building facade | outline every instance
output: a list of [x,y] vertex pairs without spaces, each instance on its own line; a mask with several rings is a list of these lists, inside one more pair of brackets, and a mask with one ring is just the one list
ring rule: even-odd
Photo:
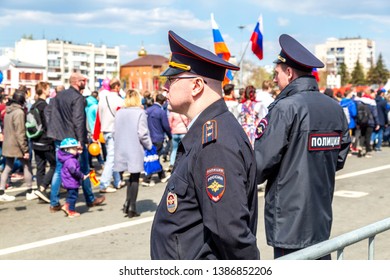
[[5,93],[9,95],[13,94],[14,91],[22,85],[26,86],[29,92],[33,98],[35,94],[35,86],[38,82],[43,80],[47,80],[47,72],[44,66],[34,64],[30,63],[22,62],[18,60],[11,59],[7,70],[3,70],[3,80],[1,86],[5,89]]
[[338,73],[341,64],[345,63],[350,74],[353,71],[357,61],[361,64],[365,73],[369,70],[371,66],[375,64],[375,41],[367,39],[355,38],[345,38],[343,39],[329,38],[325,44],[316,45],[315,49],[315,53],[318,58],[326,64],[324,69],[328,74],[335,75]]
[[80,72],[88,78],[88,86],[91,91],[100,86],[99,81],[103,81],[106,77],[110,78],[118,76],[120,68],[120,58],[119,47],[110,48],[106,46],[97,47],[93,44],[79,45],[71,42],[59,40],[38,40],[22,39],[15,43],[15,50],[14,57],[25,62],[43,66],[47,72],[47,81],[54,86],[60,85],[69,86],[69,78],[72,73],[76,72]]
[[150,91],[151,92],[160,90],[162,85],[162,81],[160,75],[163,70],[168,67],[168,58],[160,55],[148,55],[146,51],[142,48],[138,54],[138,58],[125,64],[120,67],[120,78],[125,84],[126,88],[133,88],[138,89],[142,93],[146,91]]

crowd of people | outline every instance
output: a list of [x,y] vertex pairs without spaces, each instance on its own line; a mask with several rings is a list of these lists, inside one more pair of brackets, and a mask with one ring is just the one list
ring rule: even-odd
[[[90,170],[100,167],[100,194],[112,193],[127,185],[127,192],[123,210],[130,218],[140,215],[136,210],[136,200],[139,183],[146,187],[155,185],[156,180],[166,183],[170,176],[175,160],[175,155],[180,141],[185,135],[188,129],[189,119],[184,115],[167,110],[166,92],[152,93],[148,91],[142,93],[134,89],[128,89],[122,97],[121,93],[121,81],[117,78],[105,79],[100,88],[87,96],[83,95],[86,79],[81,73],[74,73],[70,78],[70,88],[58,87],[52,90],[49,83],[40,80],[35,87],[35,97],[32,97],[30,92],[25,86],[21,86],[10,96],[4,94],[4,90],[0,86],[1,138],[1,169],[0,202],[7,202],[15,200],[14,196],[7,194],[5,190],[13,187],[11,178],[16,174],[19,180],[23,180],[27,188],[26,200],[38,199],[50,204],[49,209],[52,213],[62,210],[71,218],[80,216],[75,209],[79,187],[82,187],[87,206],[92,207],[103,203],[106,196],[95,197],[88,177]],[[159,157],[170,163],[169,167],[155,174],[141,175],[144,171],[144,150],[150,150],[154,144]],[[29,133],[28,116],[32,112],[37,112],[40,132]],[[101,151],[95,156],[87,151],[90,143],[98,143]],[[60,202],[60,191],[61,187],[67,190],[68,195],[64,204]],[[123,172],[129,172],[128,182],[124,181]],[[73,161],[69,170],[69,162],[65,165],[69,158]],[[75,164],[76,159],[80,164]],[[92,161],[96,156],[96,162]]]
[[[157,209],[151,230],[151,259],[260,259],[260,254],[256,242],[258,215],[258,186],[266,181],[264,218],[267,243],[274,248],[275,259],[330,238],[332,219],[332,202],[335,185],[335,172],[343,168],[350,151],[361,157],[372,157],[371,150],[380,151],[383,141],[389,141],[390,134],[387,130],[389,107],[384,90],[356,92],[352,89],[343,96],[327,88],[322,94],[312,73],[313,68],[321,68],[325,65],[290,35],[282,34],[279,39],[281,50],[275,61],[274,79],[264,81],[260,90],[249,84],[236,92],[233,84],[221,85],[227,69],[237,71],[238,67],[170,32],[168,36],[172,53],[168,68],[160,75],[166,78],[162,93],[140,92],[134,89],[126,89],[122,95],[121,81],[116,77],[104,80],[101,88],[85,98],[83,94],[87,80],[81,73],[73,73],[70,77],[70,87],[51,94],[49,84],[42,81],[36,85],[34,102],[28,102],[29,92],[22,87],[14,92],[11,98],[1,104],[2,156],[5,160],[0,183],[0,202],[14,201],[15,197],[5,193],[10,175],[19,160],[28,191],[25,197],[29,200],[37,198],[49,203],[50,212],[64,211],[69,218],[81,216],[76,210],[79,189],[82,188],[87,206],[92,207],[103,204],[105,196],[127,186],[123,212],[130,218],[139,216],[136,205],[140,182],[144,187],[152,187],[157,180],[167,184]],[[157,161],[169,159],[169,167],[144,176],[144,154],[154,148],[157,152]],[[92,156],[97,156],[97,161],[103,168],[98,196],[92,191],[90,175]],[[87,147],[98,142],[103,153],[92,154]],[[37,185],[33,184],[32,158],[35,158]],[[60,186],[67,190],[65,204],[60,201]],[[125,181],[123,172],[130,173],[129,179]],[[320,259],[331,259],[329,254]],[[32,117],[38,120],[33,126]],[[0,94],[0,100],[8,99]]]
[[332,89],[328,88],[323,93],[333,99],[341,105],[347,118],[351,136],[352,136],[352,143],[350,151],[350,155],[356,155],[360,158],[361,157],[371,158],[373,154],[372,151],[379,152],[382,150],[382,144],[385,142],[390,145],[390,127],[388,127],[390,116],[390,95],[387,95],[385,88],[380,88],[376,90],[368,87],[365,90],[357,92],[355,87],[352,87],[343,94],[340,92],[334,93]]

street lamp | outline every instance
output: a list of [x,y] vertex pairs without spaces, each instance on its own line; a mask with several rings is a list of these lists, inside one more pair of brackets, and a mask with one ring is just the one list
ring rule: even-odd
[[243,80],[243,71],[242,67],[243,61],[243,53],[242,48],[243,40],[242,42],[243,36],[243,29],[247,26],[243,25],[238,26],[238,27],[240,30],[241,35],[240,50],[240,59],[239,63],[240,71],[240,78],[239,87],[242,88]]

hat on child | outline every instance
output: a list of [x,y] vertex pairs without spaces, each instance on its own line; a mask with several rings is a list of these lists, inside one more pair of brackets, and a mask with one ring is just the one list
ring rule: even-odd
[[78,141],[76,139],[72,138],[66,138],[62,140],[60,144],[60,148],[62,149],[63,148],[78,147],[79,145]]

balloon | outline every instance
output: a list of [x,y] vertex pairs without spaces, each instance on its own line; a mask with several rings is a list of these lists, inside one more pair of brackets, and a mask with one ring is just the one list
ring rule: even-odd
[[100,145],[97,143],[91,143],[88,148],[89,153],[93,156],[96,156],[100,154]]
[[100,132],[99,137],[99,139],[98,139],[100,143],[103,143],[104,145],[105,141],[104,136],[103,137],[103,132]]
[[0,71],[3,70],[7,70],[10,64],[10,59],[8,57],[4,56],[0,56]]
[[110,90],[110,80],[108,77],[104,79],[102,83],[102,89],[109,90]]
[[0,85],[2,83],[3,79],[3,74],[0,70]]

